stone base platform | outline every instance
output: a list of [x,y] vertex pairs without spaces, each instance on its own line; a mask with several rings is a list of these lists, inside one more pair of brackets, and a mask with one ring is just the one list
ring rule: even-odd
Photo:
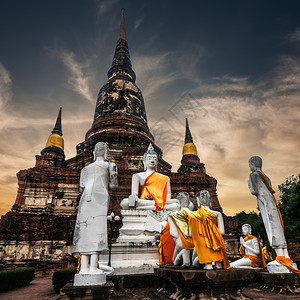
[[258,279],[261,285],[264,287],[281,294],[299,295],[299,299],[300,297],[300,274],[288,273],[274,273],[263,272],[256,274],[258,275]]
[[161,267],[155,270],[155,274],[164,280],[164,284],[157,289],[157,292],[166,299],[178,299],[178,297],[189,299],[250,299],[242,294],[242,288],[252,282],[256,281],[257,276],[255,270],[251,269],[214,270],[202,270],[191,268],[180,268],[172,266],[168,267]]
[[97,285],[104,285],[106,282],[106,275],[105,273],[102,273],[98,274],[75,274],[74,279],[74,286],[80,286]]
[[[114,269],[114,275],[135,274],[145,274],[154,273],[154,270],[159,262],[159,251],[157,246],[150,243],[117,243],[112,245],[112,249],[111,264]],[[106,254],[101,254],[100,259],[100,264],[107,264],[108,260],[108,253],[104,253]]]
[[76,299],[77,300],[83,300],[81,299],[88,300],[96,299],[102,300],[100,299],[106,300],[111,298],[109,297],[113,294],[114,288],[114,284],[111,282],[107,282],[107,283],[103,285],[87,286],[75,286],[71,283],[68,284],[63,287],[60,292],[60,298],[58,299],[69,300],[73,299],[72,300]]

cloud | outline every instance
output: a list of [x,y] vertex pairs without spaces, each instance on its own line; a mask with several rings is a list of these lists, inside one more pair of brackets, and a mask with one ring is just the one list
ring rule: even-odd
[[7,103],[12,97],[12,92],[11,87],[12,89],[12,83],[11,79],[10,74],[0,62],[0,109],[4,109],[4,108]]
[[105,1],[101,0],[100,2],[99,0],[98,7],[98,15],[101,16],[105,14],[114,4],[118,2],[118,0],[107,0]]
[[177,73],[168,70],[170,62],[169,57],[172,55],[171,52],[167,52],[167,53],[159,55],[150,55],[146,56],[142,55],[135,55],[132,60],[133,64],[133,68],[138,76],[138,83],[142,90],[144,95],[145,101],[149,101],[156,92],[162,87],[166,88],[168,84],[172,82],[178,78]]
[[[173,171],[177,170],[180,163],[185,131],[185,117],[189,118],[190,129],[197,147],[200,159],[206,166],[207,173],[218,180],[218,190],[219,200],[225,212],[230,215],[243,210],[250,211],[255,210],[257,206],[255,197],[251,196],[247,186],[249,172],[248,161],[251,156],[258,155],[263,158],[264,170],[272,180],[273,186],[277,191],[277,185],[283,182],[286,176],[300,173],[300,134],[299,130],[300,110],[300,59],[285,55],[278,58],[277,65],[269,72],[260,77],[256,82],[250,81],[248,77],[239,77],[227,75],[212,78],[204,83],[201,79],[193,77],[185,77],[191,82],[198,83],[165,110],[159,114],[153,114],[149,130],[156,129],[156,124],[163,118],[165,124],[170,124],[177,130],[169,129],[166,125],[162,136],[157,139],[158,146],[165,150],[164,159],[173,165]],[[155,88],[152,97],[160,97],[161,90]],[[170,78],[169,89],[175,87],[176,81]],[[180,142],[166,145],[171,136],[174,141]],[[160,76],[164,77],[162,73],[167,64],[163,64]]]
[[296,28],[298,29],[294,30],[294,32],[290,33],[287,37],[287,41],[292,42],[299,42],[300,40],[300,28]]
[[73,52],[69,52],[64,50],[58,52],[58,57],[64,64],[67,68],[69,72],[69,76],[68,81],[70,88],[81,96],[86,100],[89,102],[94,104],[94,100],[95,101],[90,89],[90,77],[86,75],[85,71],[88,67],[88,65],[85,65],[77,61]]
[[137,19],[134,23],[134,30],[137,30],[140,26],[143,20],[143,18],[141,18]]

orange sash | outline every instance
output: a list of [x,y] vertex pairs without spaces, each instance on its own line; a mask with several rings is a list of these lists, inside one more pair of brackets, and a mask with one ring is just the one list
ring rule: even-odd
[[243,255],[245,254],[245,252],[242,246],[240,246],[239,251],[240,254],[244,256],[244,258],[249,258],[251,261],[251,266],[254,267],[261,267],[266,268],[266,264],[264,256],[260,242],[256,237],[252,235],[248,235],[244,240],[245,242],[252,239],[256,239],[259,245],[260,251],[260,258],[256,256],[250,255]]
[[265,174],[259,171],[257,171],[260,176],[260,177],[265,185],[272,195],[274,199],[277,209],[280,219],[282,226],[283,232],[284,230],[284,226],[282,217],[280,211],[278,203],[274,195],[275,193],[275,192],[269,185],[266,177]]
[[175,247],[175,243],[171,235],[170,234],[170,224],[168,221],[167,224],[165,226],[160,238],[159,249],[159,259],[160,263],[167,264],[173,264],[173,262],[172,260]]
[[151,197],[155,202],[155,209],[158,210],[162,210],[164,207],[166,203],[167,197],[167,184],[169,177],[165,175],[155,172],[151,173],[146,179],[144,184],[141,188],[142,193],[140,198],[143,199],[147,199],[147,197]]

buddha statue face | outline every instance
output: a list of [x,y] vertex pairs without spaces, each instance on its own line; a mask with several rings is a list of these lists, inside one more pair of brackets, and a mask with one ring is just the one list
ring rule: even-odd
[[196,196],[198,207],[205,206],[211,207],[210,206],[211,202],[211,198],[209,192],[205,190],[203,190],[199,192],[196,195]]
[[108,147],[106,143],[102,142],[100,142],[96,144],[93,152],[94,156],[94,160],[98,159],[96,158],[99,157],[104,157],[104,160],[108,159],[107,158],[108,151]]
[[262,167],[262,159],[258,156],[254,156],[249,159],[249,167],[252,172],[256,171],[257,169],[261,169]]
[[251,234],[251,229],[252,229],[250,224],[243,224],[242,227],[242,233],[245,237],[246,236],[250,234]]
[[181,207],[189,207],[190,202],[189,195],[187,192],[180,192],[177,196],[176,198],[178,199]]
[[150,169],[156,170],[157,168],[158,159],[156,154],[147,154],[144,159],[143,161],[144,165],[144,168],[145,170]]
[[148,148],[146,152],[144,154],[143,158],[144,170],[150,169],[155,170],[157,170],[158,158],[158,156],[153,147],[151,143],[150,143]]

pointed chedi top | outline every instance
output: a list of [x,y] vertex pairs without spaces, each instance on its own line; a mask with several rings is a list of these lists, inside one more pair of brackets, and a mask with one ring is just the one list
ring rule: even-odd
[[189,127],[188,120],[186,117],[186,127],[185,140],[185,144],[183,148],[182,155],[194,155],[198,157],[197,150],[197,149],[194,143],[193,144],[193,140]]
[[126,41],[127,39],[126,35],[125,18],[125,10],[126,9],[122,8],[121,13],[121,18],[120,29],[118,39],[121,39]]
[[188,120],[186,117],[186,127],[185,140],[185,144],[189,143],[193,143],[193,139],[189,128]]
[[48,153],[53,153],[61,155],[65,156],[64,155],[64,140],[62,136],[62,130],[61,119],[62,113],[62,109],[60,106],[60,108],[56,122],[51,135],[49,136],[45,147],[41,152],[42,155]]
[[53,130],[52,129],[52,134],[57,134],[61,136],[63,135],[62,132],[61,117],[62,111],[62,107],[60,107],[60,108],[56,122],[56,123]]
[[126,36],[125,17],[124,12],[125,14],[125,10],[124,8],[122,9],[120,29],[117,43],[113,60],[112,65],[108,72],[108,76],[109,80],[110,80],[116,77],[125,77],[129,79],[130,81],[135,82],[136,78],[135,72],[133,71],[131,63],[128,45]]

